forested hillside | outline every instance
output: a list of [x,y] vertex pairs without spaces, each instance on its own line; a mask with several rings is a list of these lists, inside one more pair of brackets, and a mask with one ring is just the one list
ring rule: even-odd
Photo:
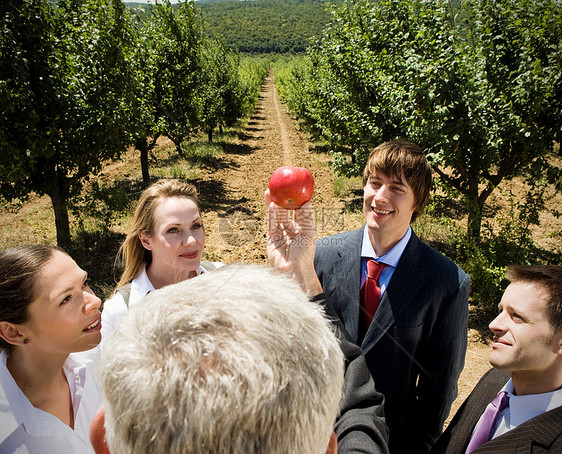
[[[324,27],[330,19],[327,2],[316,0],[257,0],[255,1],[228,1],[196,2],[196,6],[201,12],[201,16],[213,32],[223,37],[227,46],[242,52],[253,53],[297,53],[304,52],[312,36],[320,36]],[[334,0],[329,4],[340,4],[343,0]]]

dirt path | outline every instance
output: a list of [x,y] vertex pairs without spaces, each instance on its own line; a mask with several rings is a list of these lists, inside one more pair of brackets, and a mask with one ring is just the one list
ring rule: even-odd
[[249,122],[244,135],[240,136],[240,143],[230,149],[220,159],[219,168],[208,170],[199,183],[208,232],[207,253],[210,258],[226,262],[265,263],[265,211],[262,198],[271,174],[276,168],[286,165],[307,167],[315,176],[315,194],[313,198],[318,222],[319,234],[323,236],[338,231],[341,226],[331,218],[339,218],[343,210],[343,202],[333,197],[332,174],[325,157],[310,152],[306,141],[297,129],[280,100],[271,75],[262,89],[257,107]]

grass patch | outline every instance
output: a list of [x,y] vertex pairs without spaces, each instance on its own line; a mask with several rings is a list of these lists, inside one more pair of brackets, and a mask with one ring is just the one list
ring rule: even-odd
[[334,176],[333,185],[334,195],[337,197],[346,197],[355,190],[362,187],[362,179],[359,177],[347,177],[342,175]]

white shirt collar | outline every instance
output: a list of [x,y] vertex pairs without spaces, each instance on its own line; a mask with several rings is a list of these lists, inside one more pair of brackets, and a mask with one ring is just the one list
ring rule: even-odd
[[150,291],[156,290],[148,277],[146,267],[145,267],[142,272],[138,277],[134,279],[136,287],[137,287],[138,291],[144,295]]
[[149,293],[155,289],[153,285],[148,277],[147,272],[145,267],[140,275],[135,278],[131,283],[131,287],[129,301],[129,308],[133,306],[137,303]]
[[371,243],[368,233],[368,228],[366,224],[364,227],[361,253],[361,257],[369,258],[373,258],[390,266],[396,267],[412,235],[412,230],[410,226],[404,235],[396,245],[386,254],[380,257],[377,256]]
[[[135,280],[136,284],[140,290],[146,294],[151,291],[155,289],[153,285],[148,277],[147,272],[145,267],[142,272]],[[196,274],[199,275],[208,272],[200,265],[198,269],[196,270]]]
[[558,407],[562,406],[562,389],[546,393],[525,395],[516,395],[511,378],[502,389],[508,393],[509,397],[509,407],[503,411],[497,424],[496,436],[514,428],[533,418]]
[[0,427],[2,427],[2,432],[10,433],[14,431],[24,420],[29,419],[32,414],[33,407],[16,383],[9,371],[7,367],[7,352],[3,350],[0,354],[0,410]]
[[[137,303],[149,293],[155,289],[147,274],[146,267],[145,267],[140,275],[133,279],[131,287],[131,292],[129,300],[129,307],[133,306]],[[197,275],[209,272],[200,265],[196,271]]]

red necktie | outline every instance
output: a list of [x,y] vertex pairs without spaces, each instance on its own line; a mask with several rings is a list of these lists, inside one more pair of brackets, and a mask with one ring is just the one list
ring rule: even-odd
[[361,302],[360,331],[362,334],[361,339],[365,334],[369,327],[380,302],[381,290],[379,284],[379,277],[382,271],[387,265],[369,258],[367,262],[367,268],[368,276],[361,291]]

